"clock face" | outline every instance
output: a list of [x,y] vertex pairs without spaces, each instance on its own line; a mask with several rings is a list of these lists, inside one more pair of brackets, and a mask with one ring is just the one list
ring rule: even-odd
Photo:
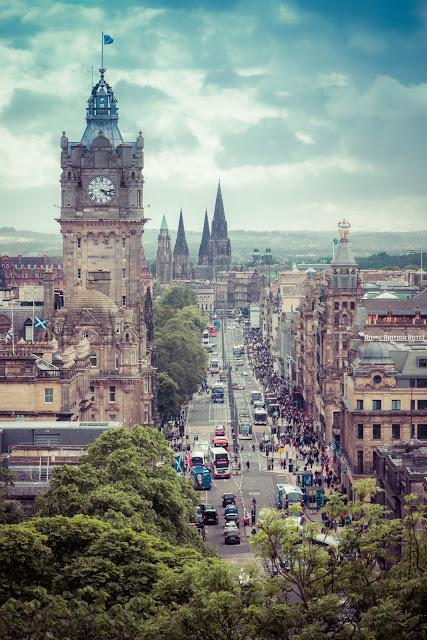
[[96,176],[89,182],[88,189],[88,194],[90,199],[96,204],[101,205],[105,205],[111,201],[115,194],[115,186],[111,179],[107,177],[101,176]]

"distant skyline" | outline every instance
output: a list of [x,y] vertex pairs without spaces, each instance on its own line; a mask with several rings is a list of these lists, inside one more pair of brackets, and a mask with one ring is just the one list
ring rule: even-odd
[[0,137],[3,146],[0,167],[0,225],[56,233],[60,188],[59,141],[63,128],[72,142],[80,140],[85,127],[85,105],[91,89],[91,67],[97,82],[102,30],[112,36],[115,42],[105,48],[106,79],[113,87],[119,105],[119,127],[125,141],[135,140],[140,128],[145,138],[145,203],[149,227],[158,229],[164,212],[171,228],[176,228],[181,206],[186,229],[201,232],[206,207],[211,221],[219,177],[229,229],[274,230],[332,230],[341,216],[350,219],[354,231],[409,231],[427,228],[427,195],[425,135],[427,128],[427,0],[360,0],[356,2],[337,0],[198,0],[127,1],[125,6],[111,0],[1,0],[0,7]]

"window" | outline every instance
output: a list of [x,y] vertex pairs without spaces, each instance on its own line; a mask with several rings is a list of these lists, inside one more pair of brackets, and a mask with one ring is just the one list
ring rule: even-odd
[[374,440],[380,440],[381,438],[381,424],[373,424],[373,436],[372,436]]
[[87,330],[83,332],[83,338],[90,340],[92,336],[91,332]]
[[381,404],[382,406],[381,400],[373,400],[372,403],[372,409],[377,411],[380,410],[381,410]]
[[377,374],[373,376],[373,382],[376,384],[380,384],[382,381],[382,376],[381,376]]
[[149,423],[150,419],[150,407],[147,403],[145,406],[144,404],[144,423],[147,424]]
[[97,359],[97,354],[94,352],[92,352],[89,357],[90,366],[94,368],[98,366]]
[[357,399],[356,402],[356,410],[363,410],[364,406],[364,402],[363,399]]
[[418,400],[418,402],[417,406],[418,410],[427,410],[427,400],[425,399],[421,399],[423,400]]
[[109,417],[109,421],[113,422],[116,421],[116,416],[117,418],[116,414],[110,414]]
[[116,352],[115,354],[115,369],[118,370],[119,368],[119,356]]
[[122,306],[125,307],[126,307],[126,296],[124,296],[126,295],[122,296]]
[[93,384],[92,385],[91,383],[89,388],[91,393],[94,393],[95,392],[95,388]]
[[122,248],[126,248],[126,238],[122,238]]
[[401,401],[399,400],[392,400],[392,410],[395,411],[400,411],[401,409]]
[[350,307],[353,311],[355,308],[355,303],[353,300],[350,304]]
[[427,378],[423,378],[419,379],[419,377],[416,381],[416,387],[419,388],[427,388]]
[[364,434],[364,425],[362,424],[358,424],[357,427],[357,439],[362,440],[363,440]]
[[421,368],[427,368],[427,358],[419,358],[417,364],[418,367]]
[[126,277],[126,269],[124,268],[122,268],[122,278],[125,279]]
[[411,400],[411,411],[414,411],[415,409],[415,400]]
[[347,308],[347,301],[343,301],[342,304],[343,308]]
[[363,454],[363,450],[359,450],[358,452],[357,450],[357,473],[359,474],[363,474],[364,468]]
[[427,438],[427,424],[418,424],[417,427],[417,435],[418,439],[422,440],[426,440]]
[[400,424],[392,424],[392,439],[395,440],[400,440]]
[[77,248],[81,248],[81,238],[77,238]]
[[54,392],[53,388],[45,388],[44,391],[44,399],[45,403],[53,403],[54,399]]
[[339,310],[339,302],[335,302],[334,304],[334,308],[335,310]]
[[142,201],[141,194],[141,190],[137,190],[137,207],[141,207],[141,199]]
[[116,400],[116,387],[114,386],[110,386],[109,389],[109,401],[111,402],[115,402]]
[[78,268],[77,271],[77,278],[80,279],[81,277],[81,268]]

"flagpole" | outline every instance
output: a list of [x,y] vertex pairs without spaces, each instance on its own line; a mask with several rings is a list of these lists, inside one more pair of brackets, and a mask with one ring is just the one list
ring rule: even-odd
[[33,298],[32,318],[32,342],[34,342],[34,331],[35,313],[35,302]]
[[103,56],[104,40],[104,34],[102,31],[102,51],[101,66],[102,70],[104,67],[103,60]]
[[334,240],[332,244],[333,252],[332,261],[334,261],[335,251],[335,243]]

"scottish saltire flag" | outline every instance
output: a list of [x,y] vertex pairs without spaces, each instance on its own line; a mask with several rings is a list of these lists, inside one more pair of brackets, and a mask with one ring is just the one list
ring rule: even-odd
[[5,339],[5,341],[10,341],[8,340],[13,339],[14,335],[14,331],[13,326],[11,326],[6,334]]
[[110,35],[104,34],[104,45],[108,45],[113,43],[113,39]]
[[35,320],[34,325],[35,329],[36,328],[46,329],[48,325],[48,321],[43,320],[38,317],[35,317],[34,320]]
[[337,245],[339,241],[336,237],[333,241],[333,244]]

